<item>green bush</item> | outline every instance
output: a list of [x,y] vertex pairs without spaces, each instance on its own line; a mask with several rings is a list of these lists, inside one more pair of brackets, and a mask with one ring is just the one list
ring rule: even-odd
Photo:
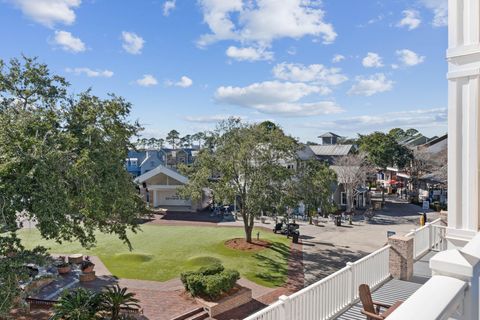
[[218,263],[212,265],[200,268],[197,273],[201,273],[203,275],[214,275],[222,272],[223,270],[224,272],[224,266]]
[[195,272],[186,272],[181,274],[181,280],[186,290],[193,296],[199,296],[211,299],[215,299],[221,296],[222,294],[231,290],[239,279],[240,275],[238,271],[226,269],[220,264],[216,264],[211,266],[201,268]]

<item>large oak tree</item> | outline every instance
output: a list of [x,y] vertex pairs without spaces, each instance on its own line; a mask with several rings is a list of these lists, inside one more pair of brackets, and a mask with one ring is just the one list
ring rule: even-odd
[[[20,265],[33,259],[32,252],[25,251],[16,235],[19,228],[19,215],[34,221],[42,236],[47,239],[79,241],[85,247],[95,245],[95,231],[117,234],[128,246],[127,230],[137,231],[137,218],[144,212],[144,205],[131,178],[124,168],[124,163],[132,137],[136,136],[140,129],[139,123],[129,121],[131,105],[119,96],[111,95],[106,99],[99,98],[87,91],[77,96],[69,96],[68,91],[69,84],[64,78],[51,74],[47,66],[39,63],[34,59],[24,57],[22,60],[14,59],[7,64],[0,60],[0,244],[0,286],[8,284],[12,291],[0,290],[0,313],[7,311],[18,293],[16,286],[25,275],[18,269]],[[33,253],[45,253],[39,250]]]
[[271,199],[284,199],[288,197],[289,183],[294,171],[286,167],[286,163],[295,161],[295,152],[298,146],[296,140],[288,136],[277,126],[269,121],[258,124],[249,124],[243,123],[238,119],[230,119],[219,124],[218,129],[208,137],[208,148],[202,149],[191,167],[182,167],[183,171],[189,176],[189,183],[179,192],[184,196],[197,200],[202,197],[202,193],[205,188],[210,188],[213,192],[215,199],[221,202],[233,203],[234,199],[238,200],[238,208],[244,224],[246,241],[251,243],[254,224],[254,218],[261,215],[262,211],[268,210],[271,205]]

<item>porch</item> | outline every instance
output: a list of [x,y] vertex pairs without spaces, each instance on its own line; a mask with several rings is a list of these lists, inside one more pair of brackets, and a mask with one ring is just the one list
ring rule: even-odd
[[[389,280],[372,292],[373,301],[375,301],[391,305],[398,301],[404,301],[410,297],[414,293],[425,283],[431,278],[431,271],[429,267],[429,261],[437,252],[433,251],[429,251],[417,260],[414,264],[414,268],[413,277],[410,281],[406,281],[394,279]],[[363,308],[361,303],[359,301],[335,319],[340,320],[364,320],[367,318],[360,312]]]

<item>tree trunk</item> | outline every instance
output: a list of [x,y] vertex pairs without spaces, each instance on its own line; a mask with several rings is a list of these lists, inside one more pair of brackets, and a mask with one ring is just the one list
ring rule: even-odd
[[243,209],[241,209],[241,213],[243,220],[244,224],[245,238],[248,243],[252,243],[252,239],[253,223],[253,216],[248,215]]
[[252,243],[252,234],[253,228],[247,227],[246,229],[245,227],[245,232],[246,240],[248,243]]

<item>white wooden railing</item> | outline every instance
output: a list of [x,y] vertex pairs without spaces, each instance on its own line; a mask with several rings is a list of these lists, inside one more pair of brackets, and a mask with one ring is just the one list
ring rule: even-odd
[[389,267],[389,250],[390,246],[386,246],[350,264],[331,275],[289,296],[281,296],[278,301],[254,314],[244,320],[325,320],[332,319],[358,301],[358,286],[364,282],[374,289],[390,278]]
[[446,244],[445,233],[446,227],[442,226],[441,218],[439,218],[430,223],[427,223],[423,226],[410,232],[405,236],[410,236],[414,237],[414,259],[418,259],[430,250],[441,251],[446,249]]

